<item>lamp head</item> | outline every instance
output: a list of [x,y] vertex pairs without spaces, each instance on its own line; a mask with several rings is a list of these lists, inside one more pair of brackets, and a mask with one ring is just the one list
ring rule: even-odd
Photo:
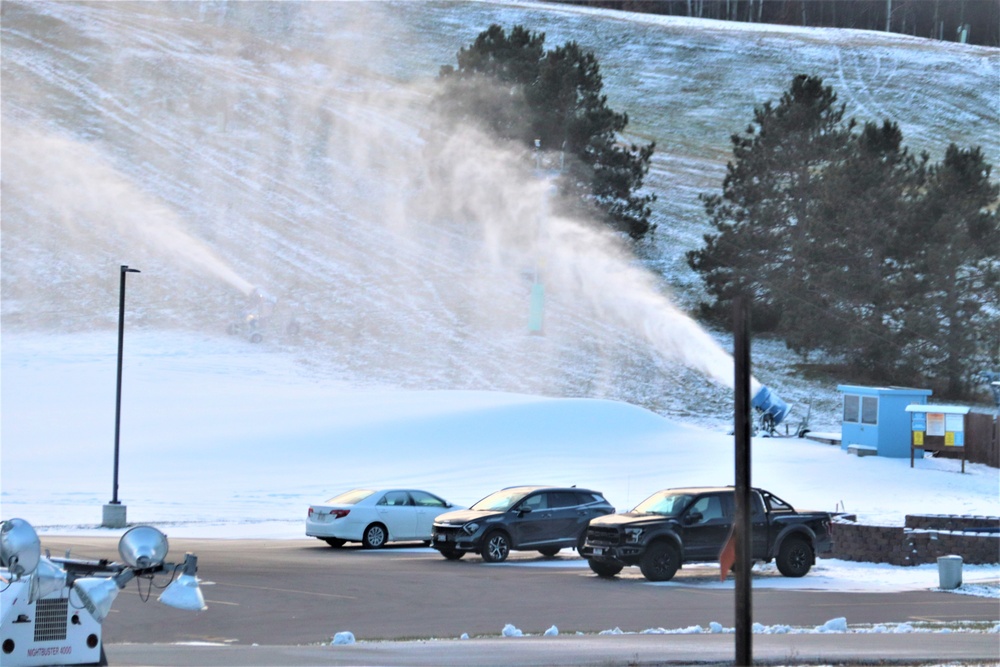
[[67,572],[47,558],[42,558],[31,579],[29,591],[29,602],[35,602],[54,592],[61,591],[67,584]]
[[166,535],[153,526],[143,525],[131,528],[122,535],[119,544],[119,553],[123,561],[132,568],[141,570],[160,566],[165,560],[169,547]]
[[207,609],[196,577],[197,567],[197,557],[189,552],[185,558],[183,573],[165,589],[158,599],[162,603],[181,610],[200,611]]
[[38,566],[41,556],[40,540],[34,528],[26,520],[15,518],[3,521],[0,527],[0,566],[6,567],[15,579],[32,574]]
[[85,607],[100,624],[106,618],[120,590],[117,582],[113,578],[91,577],[76,579],[71,590],[79,600],[79,606]]

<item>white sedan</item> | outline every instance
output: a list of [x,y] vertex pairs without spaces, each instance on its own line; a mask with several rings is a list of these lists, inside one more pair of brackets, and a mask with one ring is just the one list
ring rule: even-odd
[[364,489],[355,489],[329,499],[325,503],[309,506],[306,522],[306,535],[323,540],[332,547],[341,547],[347,542],[361,542],[365,548],[380,548],[390,541],[422,541],[429,544],[432,536],[433,522],[439,514],[455,509],[453,505],[439,497],[421,490],[403,489],[378,490]]

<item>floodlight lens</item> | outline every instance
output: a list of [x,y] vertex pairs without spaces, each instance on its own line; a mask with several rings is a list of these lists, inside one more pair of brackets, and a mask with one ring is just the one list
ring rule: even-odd
[[134,527],[125,532],[119,542],[119,553],[126,564],[133,568],[142,569],[160,566],[164,561],[169,549],[166,535],[153,526],[144,525]]
[[26,520],[15,518],[9,520],[5,520],[0,527],[0,566],[6,567],[14,578],[19,578],[33,573],[37,567],[41,556],[40,540],[34,528]]
[[197,569],[197,556],[189,552],[185,557],[183,572],[177,579],[167,587],[158,599],[162,603],[175,608],[192,611],[201,611],[207,609],[196,577]]
[[190,575],[182,574],[164,590],[158,599],[161,603],[178,609],[192,611],[201,611],[207,609],[203,596],[196,578]]
[[116,581],[111,578],[89,577],[78,579],[74,582],[72,590],[80,600],[81,606],[85,607],[98,622],[103,622],[110,611],[111,607],[119,592],[119,588]]
[[29,591],[29,602],[33,603],[54,592],[60,591],[65,587],[67,580],[67,572],[47,558],[42,558],[31,579]]

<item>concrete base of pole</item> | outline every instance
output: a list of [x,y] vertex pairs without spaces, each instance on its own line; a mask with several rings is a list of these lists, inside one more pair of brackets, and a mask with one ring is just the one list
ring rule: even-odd
[[103,510],[102,527],[111,528],[124,528],[127,523],[126,519],[127,511],[127,507],[122,504],[114,504],[110,503],[103,506]]

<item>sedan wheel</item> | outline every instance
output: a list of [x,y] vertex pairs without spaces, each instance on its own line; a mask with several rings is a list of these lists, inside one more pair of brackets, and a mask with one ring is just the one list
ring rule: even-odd
[[342,539],[336,538],[325,538],[324,541],[331,547],[335,548],[339,548],[343,546],[347,541]]
[[557,555],[561,549],[558,547],[545,547],[538,550],[543,556],[549,557],[553,557]]
[[460,551],[452,549],[441,549],[440,552],[446,559],[451,560],[458,560],[462,558],[465,554],[465,552]]
[[365,530],[363,538],[363,547],[369,549],[375,549],[383,547],[387,540],[387,535],[386,528],[381,524],[375,523],[368,526]]
[[510,550],[510,542],[508,537],[504,532],[497,531],[488,535],[485,540],[481,549],[482,558],[487,562],[494,563],[504,562],[509,554]]
[[678,550],[672,545],[665,542],[656,542],[648,547],[640,563],[640,568],[645,578],[651,581],[668,581],[672,579],[680,565],[680,556]]

